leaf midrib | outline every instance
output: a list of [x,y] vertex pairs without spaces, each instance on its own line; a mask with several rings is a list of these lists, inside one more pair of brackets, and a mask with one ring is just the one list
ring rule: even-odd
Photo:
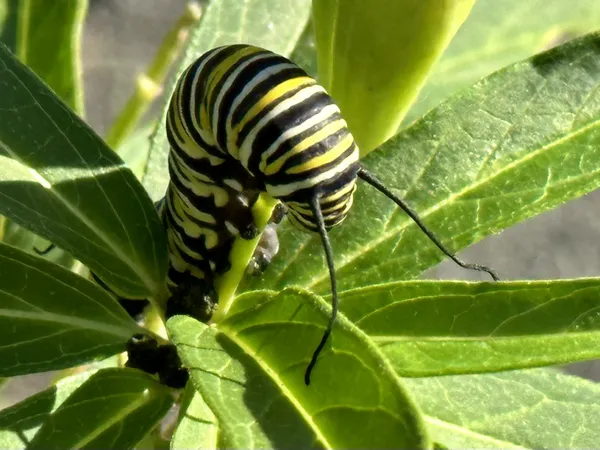
[[438,427],[452,430],[452,432],[464,435],[472,436],[481,441],[487,441],[491,444],[489,448],[501,448],[522,449],[526,449],[529,447],[522,447],[506,441],[502,441],[480,433],[475,432],[465,427],[441,420],[426,414],[424,416],[426,422],[430,423]]
[[[115,336],[127,340],[138,330],[106,324],[86,319],[44,311],[32,313],[23,311],[18,311],[6,309],[0,309],[0,318],[9,318],[66,325],[74,331],[80,330],[95,331],[105,334]],[[18,341],[15,345],[20,345]]]

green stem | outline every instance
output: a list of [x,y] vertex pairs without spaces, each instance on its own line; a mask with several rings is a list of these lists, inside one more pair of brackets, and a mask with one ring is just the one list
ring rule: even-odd
[[164,310],[155,298],[150,299],[150,304],[145,315],[145,322],[144,326],[146,330],[150,331],[156,340],[164,344],[169,342],[169,341],[164,324]]
[[[232,265],[231,269],[222,276],[216,279],[215,284],[219,298],[219,305],[217,310],[213,316],[212,322],[217,323],[223,320],[232,305],[235,298],[235,292],[245,273],[248,263],[253,255],[260,238],[260,233],[255,239],[249,240],[245,240],[240,238],[236,239],[233,245],[230,257]],[[268,223],[274,208],[278,201],[265,194],[261,194],[258,200],[252,209],[255,223],[260,231],[264,230]]]
[[5,234],[6,232],[7,220],[5,216],[0,216],[0,242],[3,242],[4,240]]
[[22,63],[27,64],[28,50],[28,43],[30,19],[31,4],[31,0],[21,0],[19,6],[18,24],[17,33],[17,39],[16,50],[17,56]]
[[187,38],[189,28],[199,21],[201,14],[199,3],[192,1],[186,5],[185,11],[165,37],[154,59],[145,72],[139,75],[136,80],[135,90],[108,132],[105,140],[110,147],[116,150],[123,141],[133,130],[150,105],[162,91],[162,85],[171,66],[178,57]]

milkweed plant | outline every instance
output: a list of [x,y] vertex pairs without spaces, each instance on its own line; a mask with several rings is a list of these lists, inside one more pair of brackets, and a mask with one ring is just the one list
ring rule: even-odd
[[[187,65],[209,49],[225,44],[248,43],[285,55],[317,79],[335,99],[360,149],[361,163],[404,199],[447,247],[456,251],[600,187],[600,32],[600,2],[593,0],[526,2],[510,0],[371,0],[215,0],[186,6],[146,70],[137,77],[133,93],[103,138],[85,124],[80,46],[87,1],[22,2],[0,1],[0,371],[3,394],[11,389],[13,377],[53,371],[48,388],[0,411],[1,448],[591,448],[600,444],[600,386],[548,367],[600,357],[600,279],[443,281],[423,279],[422,274],[445,256],[398,207],[367,185],[359,185],[347,220],[329,233],[334,251],[340,313],[307,387],[303,373],[331,315],[329,278],[318,234],[299,231],[285,219],[276,227],[280,250],[264,271],[252,274],[246,269],[259,238],[234,243],[231,275],[215,281],[220,296],[230,299],[206,324],[184,314],[165,319],[164,281],[168,262],[166,233],[153,204],[163,196],[168,182],[165,112],[174,84]],[[127,353],[135,340],[175,349],[168,361],[151,352],[146,371],[130,366]],[[171,363],[190,377],[182,388],[172,388],[162,375]],[[144,306],[133,315],[116,296]],[[162,105],[157,114],[145,113],[155,99]],[[493,254],[484,263],[493,266]]]

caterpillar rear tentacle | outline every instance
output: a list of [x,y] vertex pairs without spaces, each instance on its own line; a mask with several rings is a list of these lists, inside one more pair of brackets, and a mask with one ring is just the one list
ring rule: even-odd
[[44,256],[48,254],[56,248],[56,245],[52,243],[53,244],[49,244],[45,249],[40,249],[36,247],[33,247],[34,252],[40,256]]

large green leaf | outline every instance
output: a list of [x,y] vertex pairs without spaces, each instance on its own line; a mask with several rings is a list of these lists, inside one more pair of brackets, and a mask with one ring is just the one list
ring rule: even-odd
[[87,0],[54,0],[50,2],[42,2],[38,0],[21,0],[19,6],[18,30],[17,34],[16,53],[20,60],[33,70],[41,79],[45,81],[64,102],[79,114],[83,114],[82,72],[79,58],[81,31],[87,8]]
[[474,448],[528,448],[532,449],[549,448],[597,448],[600,441],[600,388],[598,384],[548,369],[510,372],[496,374],[442,377],[405,380],[426,414],[426,422],[433,438],[449,448],[457,449]]
[[469,13],[475,0],[373,0],[366,2],[359,0],[322,0],[313,2],[314,9],[313,13],[318,51],[318,69],[320,82],[336,100],[358,144],[361,155],[365,155],[393,135],[424,83],[427,75]]
[[77,449],[81,448],[98,449],[125,449],[132,448],[162,419],[174,401],[169,389],[159,383],[150,376],[140,371],[132,369],[115,368],[100,370],[92,376],[75,391],[47,418],[30,443],[27,449]]
[[345,316],[376,342],[400,376],[424,376],[486,372],[564,363],[573,361],[600,358],[600,314],[600,279],[581,279],[531,282],[477,283],[445,282],[395,282],[347,292],[341,296],[340,307]]
[[219,429],[214,415],[199,393],[194,391],[189,394],[193,396],[189,402],[182,402],[179,422],[171,440],[171,448],[176,449],[197,448],[201,449],[224,448],[218,441],[219,433]]
[[439,61],[434,67],[416,102],[408,112],[405,123],[416,119],[456,91],[503,67],[542,51],[565,40],[596,30],[600,28],[600,3],[596,0],[477,0],[469,16]]
[[[598,29],[600,18],[600,4],[595,0],[575,0],[568,2],[561,0],[530,0],[526,2],[519,0],[477,0],[470,14],[428,76],[416,102],[412,105],[405,118],[404,124],[417,119],[456,91],[469,85],[494,71],[565,41]],[[312,27],[304,35],[292,55],[292,59],[313,76],[317,75],[317,57]]]
[[[84,110],[82,78],[82,71],[80,63],[80,49],[82,30],[87,7],[87,0],[57,0],[49,2],[41,2],[37,0],[4,0],[5,7],[11,7],[15,18],[14,28],[4,30],[3,37],[14,42],[13,51],[19,59],[35,72],[66,104],[82,116]],[[33,233],[6,220],[3,241],[27,251],[32,252],[34,248],[45,248],[50,244]],[[54,250],[50,256],[51,260],[58,261],[66,267],[73,266],[73,257],[62,250]]]
[[60,380],[54,385],[41,392],[31,396],[21,402],[0,411],[0,448],[7,449],[24,449],[47,419],[72,393],[97,371],[91,370]]
[[329,310],[321,299],[299,290],[286,290],[280,293],[260,293],[239,299],[216,329],[184,316],[176,316],[167,322],[167,326],[184,364],[189,369],[194,384],[218,420],[220,445],[229,448],[372,448],[423,448],[429,446],[419,414],[399,379],[373,344],[355,327],[343,318],[337,320],[332,339],[317,362],[310,386],[304,385],[304,372],[329,316]]
[[[366,158],[364,164],[413,206],[430,229],[439,235],[448,247],[458,250],[489,235],[600,187],[600,34],[592,34],[500,71],[456,95]],[[442,254],[393,203],[370,187],[360,183],[348,220],[330,233],[335,253],[338,279],[341,291],[414,277],[441,260]],[[278,290],[287,285],[301,285],[322,294],[329,291],[328,273],[324,266],[320,239],[317,235],[295,231],[288,222],[278,228],[281,247],[278,255],[262,277],[249,280],[244,290],[265,289]]]
[[152,204],[146,193],[130,171],[117,156],[26,67],[15,59],[5,47],[0,47],[0,213],[67,250],[89,267],[119,294],[128,297],[147,297],[161,290],[167,262],[164,231]]
[[[215,47],[224,45],[245,43],[260,46],[286,56],[290,54],[301,35],[310,15],[310,0],[222,0],[208,3],[201,20],[191,33],[190,40],[181,64],[175,72],[165,90],[169,97],[174,88],[177,77],[190,64],[203,53]],[[152,140],[147,166],[143,178],[143,184],[153,199],[157,200],[163,196],[168,182],[167,157],[169,146],[164,125],[167,104],[166,102],[160,116],[160,121]]]
[[126,343],[132,335],[139,333],[140,329],[113,297],[97,285],[56,265],[8,246],[0,244],[0,305],[0,376],[12,376],[21,374],[54,370],[70,367],[95,359],[99,359],[124,351]]

